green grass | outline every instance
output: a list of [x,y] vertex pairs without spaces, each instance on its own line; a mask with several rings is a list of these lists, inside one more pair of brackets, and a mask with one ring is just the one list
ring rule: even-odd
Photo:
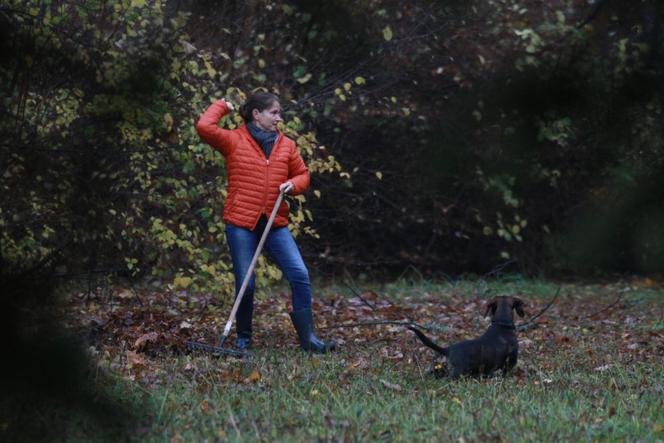
[[[586,328],[578,319],[561,326],[572,341],[559,343],[552,337],[530,335],[536,342],[522,349],[517,373],[505,378],[450,380],[429,376],[432,354],[415,346],[401,360],[390,360],[380,354],[385,346],[403,348],[404,343],[376,342],[366,346],[350,345],[329,356],[308,356],[293,347],[276,350],[257,349],[252,362],[185,356],[172,361],[171,382],[150,392],[154,421],[153,429],[143,437],[153,441],[175,440],[284,441],[584,441],[664,441],[664,374],[661,344],[646,349],[647,358],[628,353],[615,342],[597,335],[595,327]],[[432,293],[443,298],[451,293],[463,298],[513,293],[544,304],[559,290],[560,284],[539,280],[527,280],[516,277],[487,283],[479,279],[437,283],[404,281],[361,288],[407,304]],[[626,316],[646,310],[652,319],[633,326],[639,330],[658,331],[664,306],[663,291],[623,283],[564,284],[558,297],[573,302],[591,300],[601,307],[614,300],[619,291],[626,294]],[[353,295],[345,286],[328,286],[323,293]],[[246,381],[255,369],[261,374],[257,382]]]
[[[617,364],[604,371],[589,370],[577,363],[584,356],[559,353],[551,357],[563,362],[559,368],[546,372],[536,372],[527,377],[455,380],[435,379],[419,371],[416,364],[407,368],[382,362],[371,364],[363,370],[353,370],[346,364],[357,356],[342,352],[328,356],[310,357],[294,351],[286,352],[259,352],[252,363],[185,357],[173,362],[173,382],[150,393],[155,426],[142,438],[158,441],[169,440],[174,437],[187,441],[199,441],[206,438],[239,441],[275,440],[284,441],[345,440],[441,441],[463,438],[467,441],[498,439],[513,441],[533,440],[654,441],[664,436],[655,432],[664,419],[663,406],[664,372],[659,364]],[[262,377],[256,382],[237,382],[243,377],[248,377],[256,368]],[[222,374],[239,370],[238,379],[224,380]]]
[[[354,341],[366,332],[345,331],[346,342],[339,351],[325,356],[307,355],[298,349],[284,323],[262,305],[258,315],[262,331],[251,361],[164,352],[147,356],[144,366],[132,367],[111,364],[124,350],[103,362],[97,378],[104,391],[121,400],[134,415],[122,438],[137,441],[485,441],[664,441],[664,349],[662,326],[664,291],[638,282],[615,282],[588,284],[556,283],[509,276],[498,281],[468,280],[438,282],[410,281],[363,286],[362,291],[375,290],[379,301],[389,299],[403,307],[413,307],[412,315],[430,319],[447,307],[462,321],[433,332],[443,341],[454,335],[477,336],[484,328],[478,300],[493,295],[517,295],[527,300],[532,316],[560,289],[560,301],[546,313],[547,325],[518,335],[522,342],[517,370],[507,377],[453,380],[433,378],[428,372],[433,355],[405,332],[385,329],[361,342]],[[119,430],[97,428],[91,420],[71,415],[63,441],[118,440]],[[329,286],[318,292],[322,300],[344,300],[354,295],[346,286]],[[625,294],[623,302],[593,321],[590,314],[614,301],[620,293]],[[319,315],[334,323],[329,302]],[[122,349],[131,350],[132,337]],[[340,305],[346,314],[352,305]]]

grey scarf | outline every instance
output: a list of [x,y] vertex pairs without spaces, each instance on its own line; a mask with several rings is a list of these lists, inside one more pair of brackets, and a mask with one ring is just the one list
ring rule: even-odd
[[248,130],[257,143],[261,146],[265,154],[266,158],[269,158],[272,149],[278,137],[278,131],[266,131],[261,129],[252,122],[247,124]]

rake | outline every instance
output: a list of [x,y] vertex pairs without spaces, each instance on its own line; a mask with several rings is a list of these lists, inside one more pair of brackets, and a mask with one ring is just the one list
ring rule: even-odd
[[186,341],[186,348],[191,351],[194,350],[199,350],[211,353],[215,355],[228,355],[240,358],[250,358],[251,354],[245,351],[241,351],[224,347],[224,345],[230,333],[231,327],[249,282],[255,266],[271,227],[284,197],[284,192],[281,190],[266,225],[251,262],[236,298],[228,320],[225,327],[218,346],[215,346],[203,343],[191,341]]

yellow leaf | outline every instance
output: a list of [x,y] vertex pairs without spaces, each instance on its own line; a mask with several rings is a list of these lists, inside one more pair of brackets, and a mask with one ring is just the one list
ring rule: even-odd
[[207,70],[209,77],[213,79],[216,75],[217,72],[216,71],[208,60],[205,60],[204,63]]
[[132,0],[131,5],[133,7],[144,7],[146,3],[145,0]]
[[357,76],[354,81],[357,85],[361,85],[366,83],[366,81],[363,77],[359,76]]
[[313,191],[315,196],[318,198],[320,198],[321,194],[322,193],[318,190],[315,190]]
[[189,277],[175,277],[174,282],[175,286],[179,288],[185,289],[192,283],[192,279]]
[[376,174],[375,172],[376,177],[380,180],[382,180],[382,173],[380,171],[376,171]]
[[307,73],[306,75],[297,79],[298,83],[303,84],[307,83],[312,77],[312,75],[311,73]]
[[168,132],[170,132],[172,129],[174,122],[174,120],[171,114],[170,113],[166,113],[163,118],[164,123]]
[[382,31],[384,39],[387,41],[389,41],[392,39],[393,35],[392,31],[390,27],[391,26],[386,26]]
[[347,82],[345,84],[344,82],[344,86],[343,84],[345,90],[348,91],[350,90],[352,86],[351,83]]

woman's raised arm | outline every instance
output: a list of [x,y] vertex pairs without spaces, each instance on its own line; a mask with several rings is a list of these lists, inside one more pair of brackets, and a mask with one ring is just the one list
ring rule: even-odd
[[196,125],[196,129],[201,139],[219,151],[225,156],[229,155],[233,148],[233,135],[231,131],[224,129],[218,127],[218,123],[223,116],[227,114],[233,109],[231,104],[226,102],[222,99],[215,102],[201,115]]

